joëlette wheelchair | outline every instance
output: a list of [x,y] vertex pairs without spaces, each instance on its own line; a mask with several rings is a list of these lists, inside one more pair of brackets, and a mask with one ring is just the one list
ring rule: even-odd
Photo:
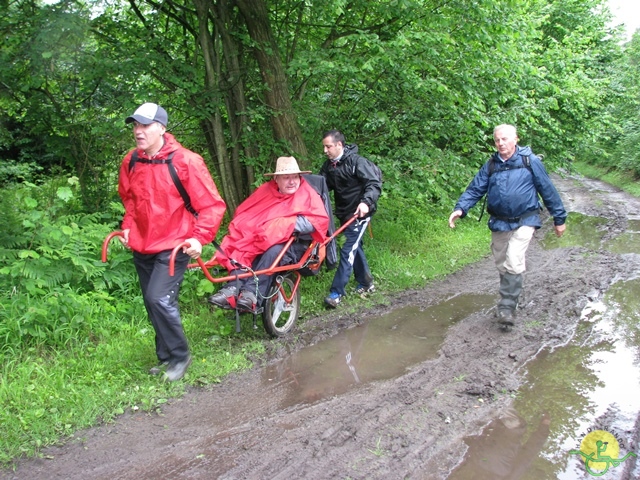
[[[328,250],[333,252],[334,259],[337,263],[335,238],[358,218],[354,216],[334,232],[332,211],[324,178],[317,175],[303,175],[322,197],[330,219],[330,228],[327,238],[321,243],[313,241],[296,264],[279,265],[285,254],[296,240],[296,236],[292,236],[285,244],[278,256],[268,268],[256,271],[247,266],[235,262],[237,269],[244,272],[238,275],[217,276],[221,270],[226,271],[214,256],[207,262],[198,257],[197,263],[188,264],[188,269],[200,269],[209,281],[216,284],[263,275],[273,276],[267,296],[253,312],[243,312],[236,308],[236,332],[240,332],[240,323],[239,314],[244,313],[252,313],[255,327],[257,314],[261,314],[265,330],[271,337],[282,337],[289,333],[294,327],[300,313],[300,294],[299,287],[302,277],[317,274],[326,258]],[[113,237],[123,236],[122,231],[114,231],[105,238],[102,247],[102,262],[107,262],[108,246]],[[169,273],[173,276],[176,256],[184,247],[190,246],[186,241],[174,247],[170,258]],[[219,245],[213,242],[218,250]]]

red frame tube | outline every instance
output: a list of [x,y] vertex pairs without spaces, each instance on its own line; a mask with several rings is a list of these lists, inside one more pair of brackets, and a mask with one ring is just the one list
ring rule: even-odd
[[[248,271],[237,276],[228,275],[223,277],[214,278],[209,271],[209,268],[220,264],[215,259],[215,255],[209,261],[205,262],[200,258],[195,259],[197,263],[188,264],[188,268],[201,268],[206,278],[213,283],[221,283],[230,281],[238,278],[242,279],[263,274],[270,275],[282,272],[293,271],[297,274],[296,282],[292,291],[291,298],[286,298],[281,286],[280,291],[289,303],[297,289],[301,279],[301,274],[297,271],[305,265],[318,242],[312,242],[300,261],[294,264],[279,266],[278,264],[288,249],[296,238],[292,236],[285,244],[282,250],[269,268],[253,272]],[[175,258],[178,252],[185,247],[191,246],[188,242],[184,242],[174,248],[171,254],[169,262],[169,273],[172,277],[175,272]],[[118,236],[123,237],[122,231],[114,231],[107,236],[104,241],[102,247],[102,262],[107,263],[108,244],[114,237]],[[334,239],[341,233],[352,223],[358,218],[355,215],[319,245],[325,246]]]

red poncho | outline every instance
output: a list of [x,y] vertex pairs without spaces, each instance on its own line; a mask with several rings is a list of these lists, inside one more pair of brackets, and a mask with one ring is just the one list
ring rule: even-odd
[[[239,206],[229,226],[229,233],[224,238],[221,244],[222,250],[230,257],[244,265],[250,266],[255,258],[274,245],[286,242],[292,236],[298,215],[303,215],[316,229],[311,235],[314,240],[321,242],[325,240],[329,222],[328,216],[321,197],[302,177],[300,186],[294,194],[283,194],[279,192],[276,182],[272,180],[262,185]],[[231,272],[233,268],[225,256],[217,252],[216,259]]]

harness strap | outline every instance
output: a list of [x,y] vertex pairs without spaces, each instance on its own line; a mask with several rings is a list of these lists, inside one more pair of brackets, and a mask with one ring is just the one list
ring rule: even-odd
[[184,202],[186,210],[197,218],[199,213],[192,206],[190,197],[183,185],[172,162],[173,157],[175,152],[171,152],[167,158],[168,159],[145,159],[139,158],[137,150],[134,150],[131,156],[128,168],[130,172],[134,167],[136,163],[155,164],[166,164],[173,182]]

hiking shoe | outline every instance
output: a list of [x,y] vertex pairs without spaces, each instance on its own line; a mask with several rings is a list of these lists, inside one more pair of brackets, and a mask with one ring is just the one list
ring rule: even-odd
[[336,292],[330,292],[330,293],[324,300],[325,305],[330,308],[337,308],[343,296]]
[[367,294],[372,293],[375,291],[375,287],[373,283],[371,283],[368,285],[358,284],[355,291],[358,295],[362,296],[366,296]]
[[498,322],[503,330],[509,331],[515,324],[513,312],[509,309],[499,309],[497,313]]
[[188,368],[192,362],[191,356],[189,354],[184,360],[177,362],[169,364],[168,368],[163,377],[165,381],[173,382],[179,380],[183,378]]
[[238,309],[245,311],[252,312],[256,311],[257,304],[257,300],[256,296],[253,292],[246,290],[242,290],[239,296],[237,301],[237,305]]
[[218,292],[208,298],[208,302],[221,308],[231,308],[231,305],[229,301],[230,298],[235,297],[236,293],[236,286],[228,285],[219,290]]
[[168,366],[169,362],[167,361],[163,361],[158,364],[150,369],[148,373],[153,376],[158,375]]

